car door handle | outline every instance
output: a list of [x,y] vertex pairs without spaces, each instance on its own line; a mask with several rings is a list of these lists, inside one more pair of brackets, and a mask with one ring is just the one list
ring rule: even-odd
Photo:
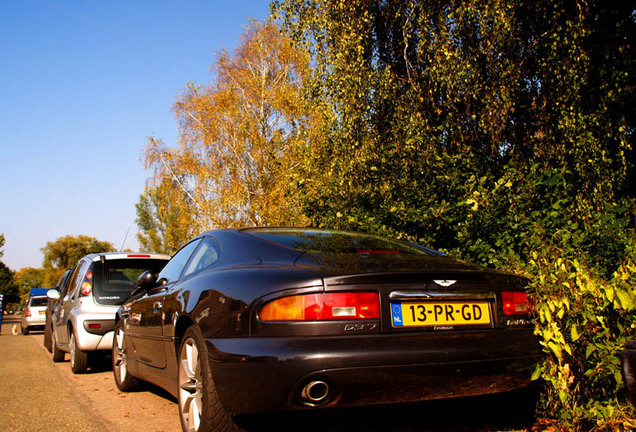
[[158,301],[157,300],[154,304],[154,309],[161,309],[162,307],[162,302]]

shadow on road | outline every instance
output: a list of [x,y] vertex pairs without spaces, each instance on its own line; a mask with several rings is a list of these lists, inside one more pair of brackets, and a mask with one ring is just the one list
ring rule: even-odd
[[500,395],[425,402],[393,406],[365,407],[349,409],[278,414],[243,419],[248,430],[273,430],[289,432],[301,430],[305,432],[449,432],[489,432],[503,430],[529,430],[534,420],[533,416],[536,393],[532,391],[520,391]]

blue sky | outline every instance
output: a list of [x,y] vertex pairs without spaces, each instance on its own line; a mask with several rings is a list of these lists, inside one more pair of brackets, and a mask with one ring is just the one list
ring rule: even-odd
[[177,126],[170,108],[186,82],[205,84],[211,81],[210,67],[219,49],[233,50],[249,18],[265,19],[269,12],[269,2],[264,0],[154,0],[0,0],[0,232],[5,234],[4,256],[0,259],[13,270],[42,266],[42,247],[62,236],[83,234],[113,243],[118,248],[138,249],[135,206],[150,174],[143,169],[140,157],[149,136],[154,136],[171,145],[177,141]]

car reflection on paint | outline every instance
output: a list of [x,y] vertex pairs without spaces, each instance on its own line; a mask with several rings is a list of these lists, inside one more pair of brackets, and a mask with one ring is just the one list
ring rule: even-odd
[[200,431],[239,430],[241,414],[408,402],[504,392],[527,386],[533,369],[541,354],[533,332],[534,324],[523,278],[461,262],[428,248],[376,236],[342,231],[280,228],[254,228],[210,231],[193,239],[177,252],[158,275],[148,272],[139,277],[137,293],[121,306],[116,319],[113,359],[115,380],[121,391],[131,390],[143,380],[157,384],[177,396],[182,429]]

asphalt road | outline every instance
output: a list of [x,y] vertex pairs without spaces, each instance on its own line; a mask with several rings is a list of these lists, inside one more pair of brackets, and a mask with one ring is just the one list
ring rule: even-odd
[[[125,431],[146,432],[181,432],[176,401],[169,394],[151,385],[139,392],[121,393],[115,386],[109,359],[95,362],[87,374],[73,375],[68,361],[53,364],[51,354],[42,346],[42,332],[24,336],[20,334],[19,317],[4,316],[0,341],[0,431],[88,432],[92,431],[119,432]],[[251,419],[249,431],[356,432],[468,432],[527,431],[530,427],[527,420],[520,419],[516,414],[518,405],[509,395],[492,397],[430,402],[394,407],[378,407],[326,412],[307,412],[299,414],[275,414]],[[12,335],[15,324],[18,335]]]
[[[19,317],[4,316],[0,341],[0,431],[89,432],[93,431],[118,432],[126,431],[147,432],[181,432],[175,400],[158,388],[150,388],[145,391],[130,393],[119,392],[115,385],[109,359],[95,363],[86,375],[73,375],[67,358],[63,363],[52,363],[51,354],[42,346],[42,332],[35,332],[28,336],[20,335]],[[18,334],[13,336],[14,324]]]
[[[71,388],[59,374],[51,362],[47,363],[46,359],[37,346],[34,339],[20,336],[15,337],[10,334],[14,322],[4,317],[0,342],[0,431],[44,431],[57,430],[80,431],[97,431],[101,426],[92,419],[90,411],[83,405],[78,402]],[[57,413],[63,411],[62,417]],[[16,325],[19,333],[19,324]]]

